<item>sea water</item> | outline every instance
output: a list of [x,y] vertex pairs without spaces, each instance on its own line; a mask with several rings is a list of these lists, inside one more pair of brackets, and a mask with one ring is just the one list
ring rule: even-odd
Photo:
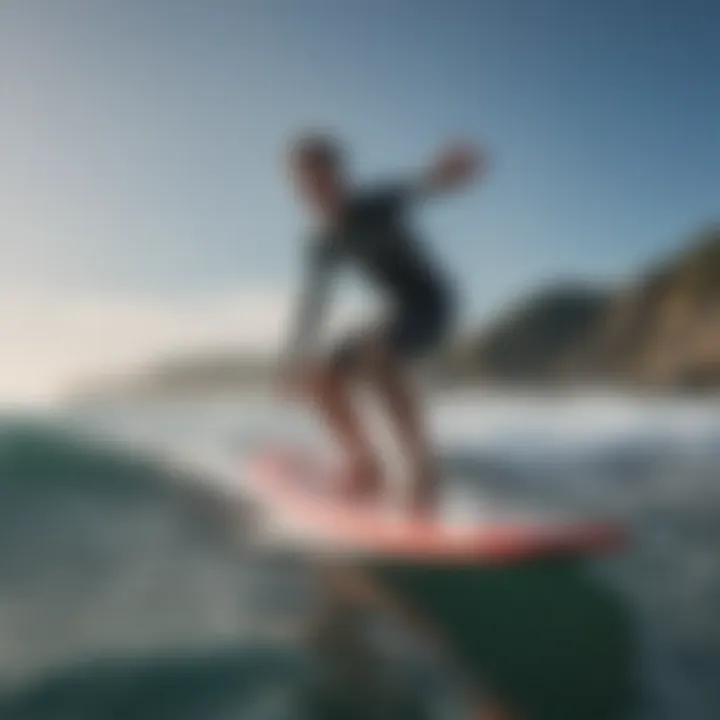
[[[306,670],[303,647],[296,634],[313,599],[313,579],[299,561],[255,555],[242,541],[241,517],[227,473],[216,471],[267,438],[321,443],[322,434],[311,418],[258,398],[120,402],[62,408],[25,417],[9,412],[3,417],[0,442],[0,718],[130,718],[278,717],[295,705],[286,695]],[[458,483],[458,495],[485,507],[512,504],[533,510],[610,514],[629,527],[633,544],[623,556],[586,562],[580,571],[532,567],[523,579],[501,572],[476,582],[477,603],[463,626],[486,641],[477,661],[508,698],[534,717],[627,717],[639,720],[714,720],[720,716],[720,408],[719,400],[641,397],[597,392],[518,394],[479,392],[439,396],[431,402],[432,431],[448,474]]]

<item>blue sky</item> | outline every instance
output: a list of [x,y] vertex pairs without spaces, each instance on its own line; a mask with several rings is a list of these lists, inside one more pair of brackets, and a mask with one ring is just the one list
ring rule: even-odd
[[720,185],[720,8],[716,2],[537,0],[122,0],[5,0],[0,9],[0,237],[4,249],[0,285],[34,291],[189,302],[257,287],[261,294],[290,287],[304,220],[285,184],[282,147],[297,128],[318,123],[336,130],[354,146],[358,176],[368,178],[418,169],[448,137],[467,136],[488,148],[493,166],[484,186],[424,209],[417,220],[464,287],[469,316],[481,316],[534,285],[560,278],[622,278],[673,247],[686,235],[718,217]]

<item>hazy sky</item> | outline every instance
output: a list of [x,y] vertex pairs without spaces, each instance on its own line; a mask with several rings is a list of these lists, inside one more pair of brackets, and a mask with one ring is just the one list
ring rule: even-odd
[[[88,313],[102,325],[101,307],[163,307],[170,324],[202,316],[198,308],[219,307],[229,319],[217,336],[233,332],[238,316],[290,287],[303,220],[285,183],[281,152],[293,130],[317,123],[336,129],[355,149],[357,171],[364,179],[417,169],[448,136],[465,135],[488,147],[494,163],[484,187],[424,209],[418,221],[465,289],[469,315],[479,315],[538,283],[560,277],[622,277],[677,244],[684,235],[717,218],[720,182],[720,7],[714,0],[260,0],[2,0],[0,16],[0,294],[7,299],[0,315],[0,341],[14,346],[20,367],[48,325],[37,308],[64,303],[78,338],[88,336]],[[13,307],[22,308],[27,322],[19,322]],[[253,332],[244,321],[237,333]]]

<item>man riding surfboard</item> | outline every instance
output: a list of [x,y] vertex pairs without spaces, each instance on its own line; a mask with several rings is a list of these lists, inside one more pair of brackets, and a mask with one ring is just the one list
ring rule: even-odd
[[[381,401],[410,467],[412,508],[420,512],[432,510],[439,480],[416,392],[410,385],[408,370],[412,362],[428,355],[448,337],[456,311],[452,284],[410,228],[406,218],[414,203],[464,187],[478,174],[482,161],[480,153],[465,145],[443,151],[425,172],[407,181],[371,188],[355,188],[350,180],[346,160],[338,142],[328,135],[312,133],[301,136],[291,149],[289,161],[293,183],[306,207],[319,223],[307,246],[305,277],[280,377],[284,388],[314,404],[341,447],[346,460],[350,498],[369,502],[378,498],[383,486],[380,464],[351,398],[357,382],[365,382]],[[387,299],[389,312],[385,321],[344,338],[330,353],[318,360],[311,353],[328,299],[328,289],[339,267],[352,265]]]

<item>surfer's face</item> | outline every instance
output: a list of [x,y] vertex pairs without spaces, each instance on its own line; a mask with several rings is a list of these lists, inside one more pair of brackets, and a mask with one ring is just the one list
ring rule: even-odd
[[317,212],[324,215],[332,211],[335,207],[342,188],[342,176],[334,164],[325,162],[301,161],[295,161],[292,168],[294,183],[300,196],[313,212]]
[[325,217],[333,215],[337,210],[342,198],[345,181],[344,169],[341,154],[334,141],[323,136],[309,136],[294,147],[290,157],[290,167],[294,185],[301,199],[313,212]]

